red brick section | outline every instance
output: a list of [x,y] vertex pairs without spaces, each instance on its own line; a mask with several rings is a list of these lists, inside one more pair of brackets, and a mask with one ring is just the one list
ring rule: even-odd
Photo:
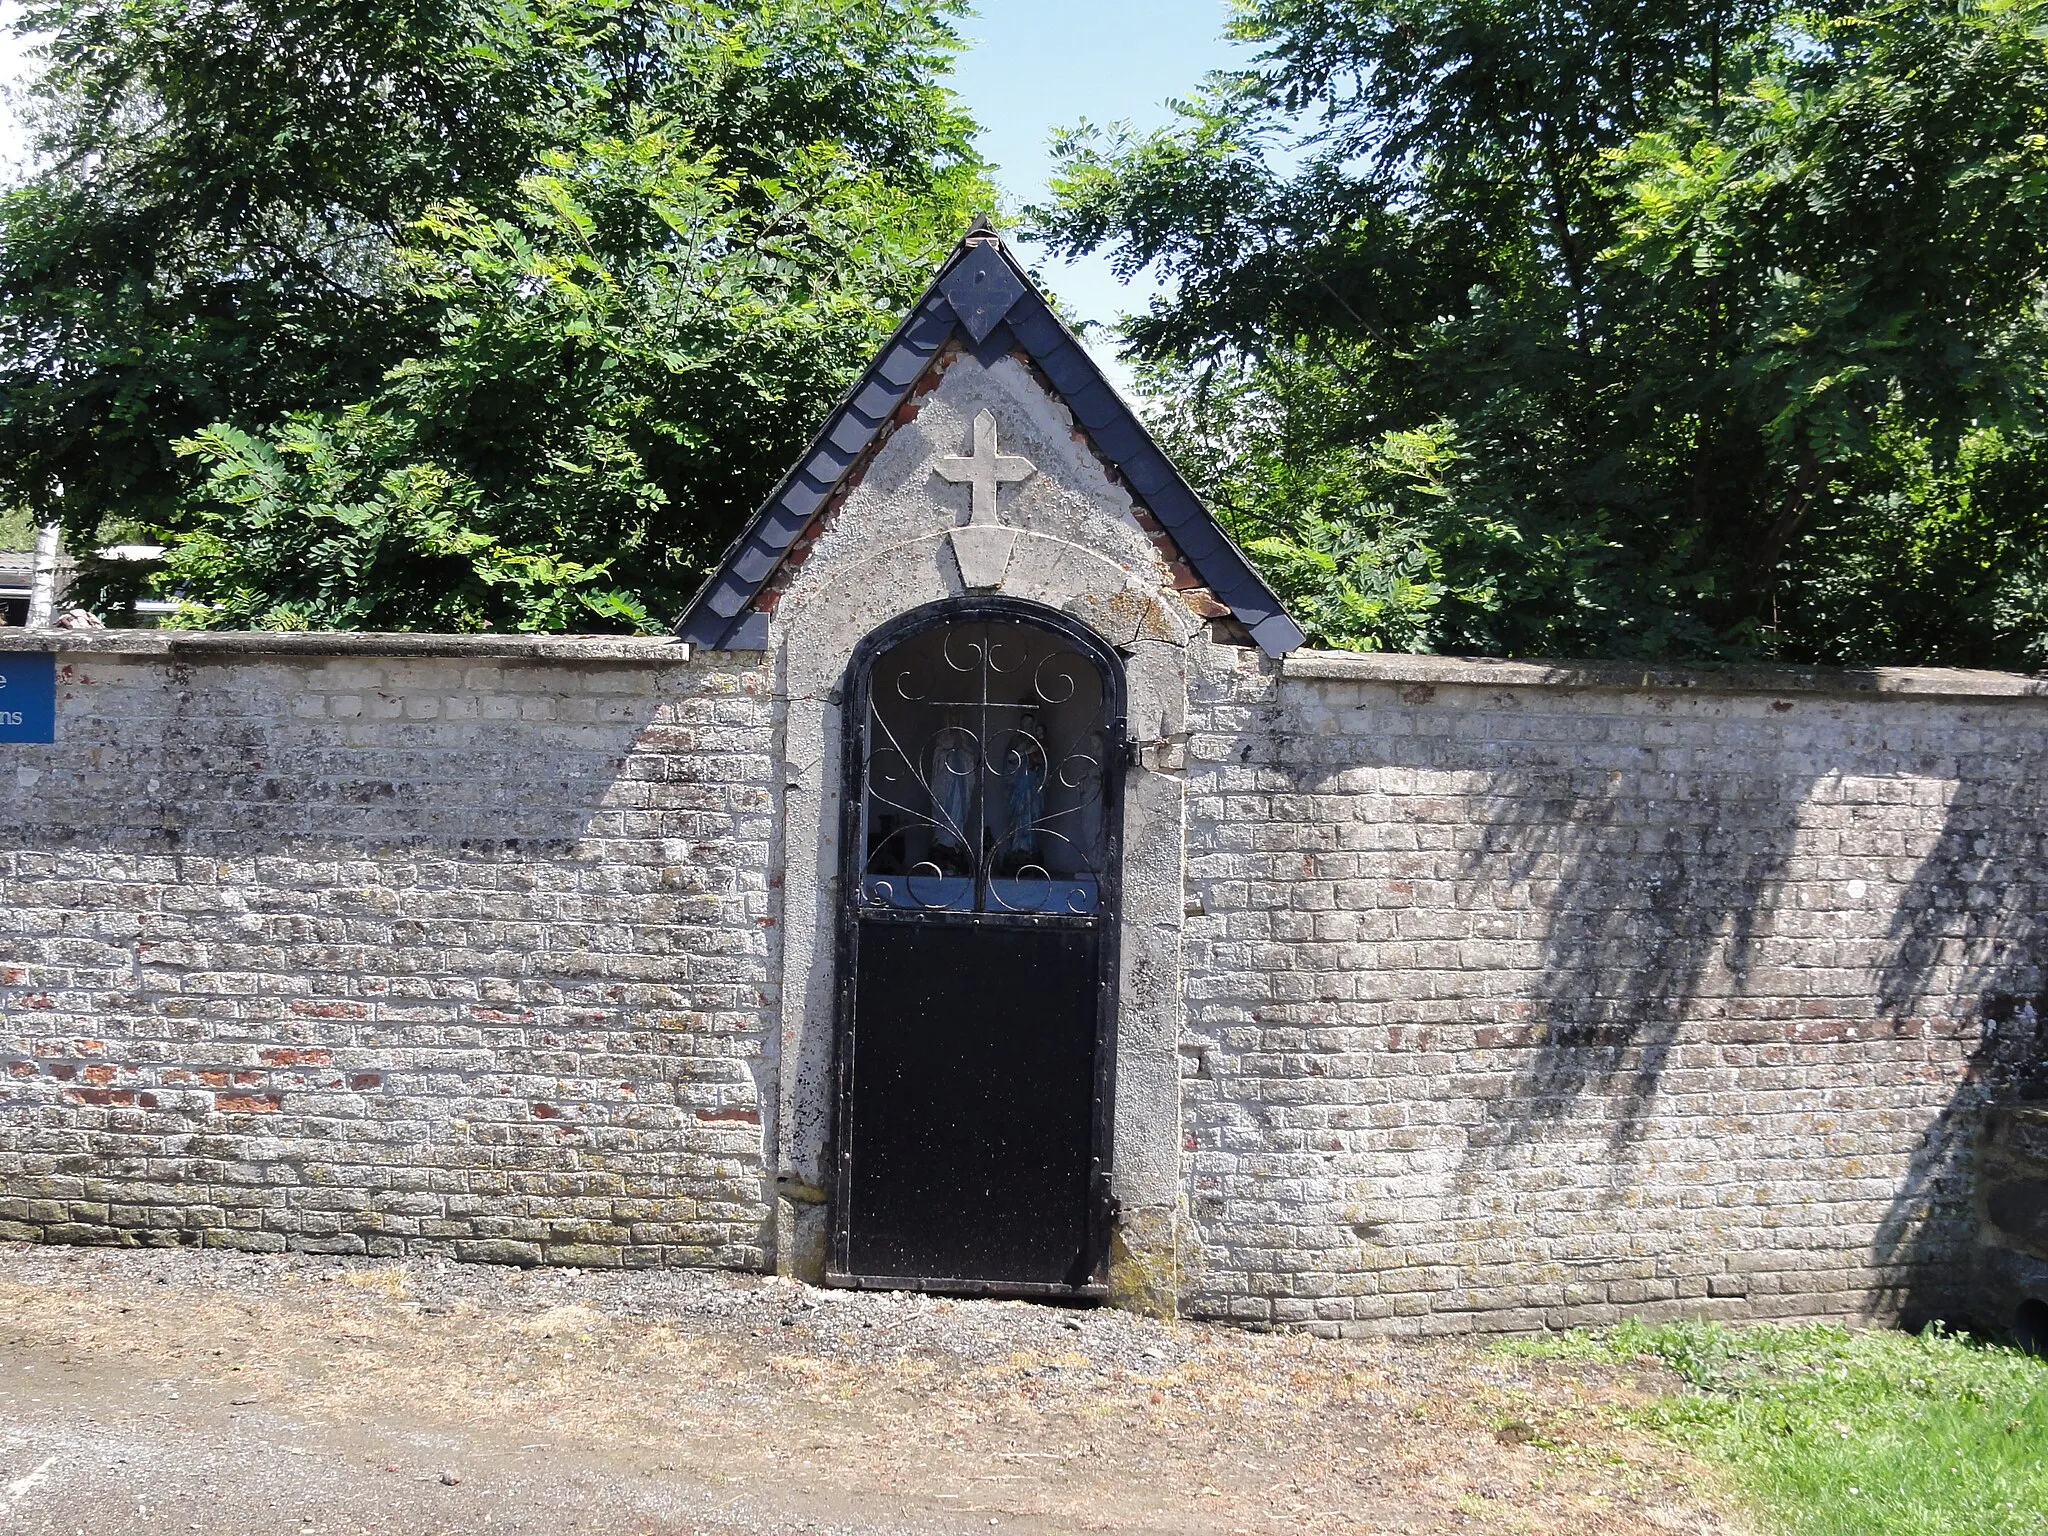
[[709,1122],[731,1122],[757,1125],[761,1123],[759,1111],[738,1106],[726,1106],[715,1110],[699,1109],[696,1113],[697,1120]]
[[269,1114],[278,1112],[282,1102],[282,1095],[264,1093],[257,1094],[216,1095],[215,1108],[222,1113],[235,1114]]
[[296,1017],[312,1019],[363,1019],[369,1016],[368,1005],[356,1002],[317,1002],[306,1000],[293,1000],[289,1011]]

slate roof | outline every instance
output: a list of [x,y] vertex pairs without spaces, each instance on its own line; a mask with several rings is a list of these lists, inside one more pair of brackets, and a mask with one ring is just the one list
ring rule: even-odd
[[767,614],[753,610],[754,601],[956,331],[977,349],[1004,325],[1136,497],[1170,536],[1188,566],[1269,655],[1280,656],[1302,645],[1305,637],[1240,549],[1234,544],[994,233],[978,222],[803,455],[735,542],[678,622],[677,637],[709,649],[757,650],[766,644]]

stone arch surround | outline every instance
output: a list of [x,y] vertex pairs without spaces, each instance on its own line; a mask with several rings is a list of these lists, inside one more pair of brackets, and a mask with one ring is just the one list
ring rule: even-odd
[[[1129,727],[1140,753],[1127,778],[1117,1041],[1114,1193],[1122,1212],[1111,1287],[1126,1302],[1168,1310],[1178,1282],[1176,1241],[1180,1146],[1179,1082],[1184,787],[1181,768],[1192,649],[1209,645],[1202,623],[1175,596],[1170,573],[1064,408],[1045,395],[1024,365],[1006,356],[987,363],[966,354],[954,360],[911,422],[891,436],[777,601],[769,638],[782,761],[781,1040],[774,1146],[778,1193],[775,1242],[778,1270],[807,1279],[823,1273],[829,1172],[826,1162],[837,982],[834,972],[845,720],[840,703],[853,653],[866,637],[902,614],[980,589],[1075,617],[1121,655],[1127,672]],[[950,535],[967,518],[969,489],[934,474],[936,460],[961,451],[981,410],[998,416],[1005,450],[1029,456],[1038,474],[1001,501],[1001,521],[1017,535],[996,587],[968,589]]]

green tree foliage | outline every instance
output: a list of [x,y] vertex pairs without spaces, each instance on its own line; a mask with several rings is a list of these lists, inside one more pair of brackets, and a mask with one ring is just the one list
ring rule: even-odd
[[1738,0],[1597,0],[1561,9],[1524,0],[1246,0],[1236,31],[1260,49],[1254,69],[1214,80],[1165,133],[1081,130],[1065,136],[1054,207],[1035,213],[1058,250],[1108,250],[1127,272],[1157,263],[1172,295],[1128,324],[1128,340],[1170,402],[1163,419],[1206,489],[1327,644],[1506,653],[2039,664],[2048,662],[2048,334],[2048,10],[2035,0],[1966,0],[1813,11]]
[[376,1],[346,6],[235,0],[59,0],[25,8],[22,29],[51,33],[39,104],[44,171],[0,200],[0,484],[42,516],[58,515],[88,536],[108,514],[172,517],[185,482],[172,442],[215,419],[265,423],[289,410],[360,399],[426,333],[422,318],[404,314],[393,246],[430,202],[459,188],[501,204],[526,165],[546,82],[530,78],[542,61],[496,14],[474,5]]
[[942,82],[954,43],[949,0],[374,0],[346,7],[292,0],[49,0],[23,23],[55,34],[42,95],[44,169],[0,202],[0,500],[16,499],[87,541],[111,515],[144,521],[174,542],[166,580],[193,600],[189,621],[228,626],[495,628],[643,627],[667,620],[988,192],[966,120]]

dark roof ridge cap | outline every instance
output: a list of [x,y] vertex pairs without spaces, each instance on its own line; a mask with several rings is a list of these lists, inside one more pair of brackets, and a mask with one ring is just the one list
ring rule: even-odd
[[[1217,537],[1218,550],[1198,559],[1171,525],[1166,529],[1198,574],[1209,580],[1209,569],[1219,557],[1236,567],[1230,574],[1238,579],[1229,585],[1241,593],[1247,581],[1264,600],[1265,613],[1243,614],[1220,582],[1211,587],[1253,633],[1261,649],[1280,656],[1305,644],[1307,639],[1245,553],[1215,519],[1214,512],[1188,482],[1173,459],[1159,448],[1136,408],[1105,370],[1096,364],[1083,341],[994,230],[978,243],[993,245],[1026,287],[1018,303],[1036,300],[1064,343],[1074,348],[1099,384],[1164,466],[1168,488],[1200,508]],[[1116,467],[1126,493],[1164,524],[1153,499],[1133,484],[1124,459],[1099,447],[1099,432],[1076,418],[1076,423],[1105,460]],[[1019,343],[1037,364],[1055,348],[1035,348],[1020,334]],[[1070,393],[1054,385],[1055,395],[1066,405]],[[964,254],[973,237],[971,230],[954,261]],[[1264,637],[1257,632],[1264,625],[1273,626]],[[938,287],[951,263],[934,280]]]

